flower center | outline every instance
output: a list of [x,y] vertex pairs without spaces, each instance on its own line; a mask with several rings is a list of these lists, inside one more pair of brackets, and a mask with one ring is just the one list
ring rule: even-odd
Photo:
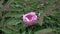
[[33,15],[28,15],[26,16],[30,21],[32,19]]

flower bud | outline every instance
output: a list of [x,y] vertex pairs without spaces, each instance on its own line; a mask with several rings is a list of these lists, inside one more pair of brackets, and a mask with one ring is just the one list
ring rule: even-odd
[[36,23],[37,17],[37,16],[35,12],[32,12],[28,13],[24,15],[23,14],[23,19],[24,23],[28,26],[30,26]]

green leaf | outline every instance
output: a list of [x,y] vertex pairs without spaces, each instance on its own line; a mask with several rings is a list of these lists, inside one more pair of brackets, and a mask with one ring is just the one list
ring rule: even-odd
[[10,18],[7,20],[6,19],[6,23],[10,25],[16,25],[22,22],[20,19]]
[[19,13],[17,13],[9,12],[5,14],[7,18],[8,17],[21,17],[23,15]]
[[25,24],[21,22],[21,24],[15,25],[15,28],[19,30],[21,30],[19,29],[25,30],[26,26]]
[[25,31],[21,34],[25,34],[26,31]]
[[0,9],[0,13],[2,13],[4,11]]
[[0,27],[4,26],[3,25],[2,18],[0,16]]
[[21,34],[18,32],[12,31],[12,30],[8,28],[5,28],[1,31],[4,31],[5,34]]
[[48,28],[46,29],[40,30],[36,32],[35,33],[35,34],[42,33],[49,33],[53,31],[54,31],[54,29]]
[[12,30],[8,28],[5,28],[1,30],[5,32],[4,33],[10,34],[9,33],[11,34],[12,32]]

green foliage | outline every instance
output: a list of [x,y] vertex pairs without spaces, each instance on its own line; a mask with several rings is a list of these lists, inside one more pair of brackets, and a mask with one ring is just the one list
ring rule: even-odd
[[6,21],[7,24],[12,25],[16,25],[22,22],[20,19],[10,18]]
[[35,32],[35,34],[44,33],[48,33],[54,31],[54,30],[50,28],[48,28]]
[[17,17],[17,18],[22,16],[22,14],[18,13],[9,12],[5,14],[7,18],[8,17]]

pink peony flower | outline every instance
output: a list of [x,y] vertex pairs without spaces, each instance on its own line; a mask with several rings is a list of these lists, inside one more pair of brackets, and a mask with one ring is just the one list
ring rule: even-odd
[[30,26],[34,24],[35,24],[36,20],[37,20],[37,16],[35,12],[32,12],[28,13],[24,15],[23,14],[23,19],[24,23],[28,26]]

